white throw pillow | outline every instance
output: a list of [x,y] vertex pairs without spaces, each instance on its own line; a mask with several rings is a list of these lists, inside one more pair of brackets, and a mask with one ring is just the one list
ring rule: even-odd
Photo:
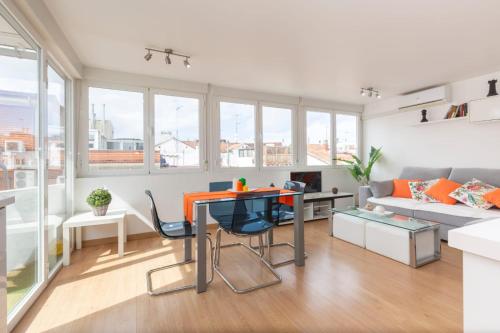
[[413,199],[417,200],[418,201],[429,203],[436,202],[440,202],[425,194],[425,193],[429,188],[436,184],[439,180],[440,179],[433,179],[435,180],[409,182],[410,191]]
[[474,178],[472,180],[464,184],[453,192],[449,194],[449,196],[466,205],[475,208],[489,209],[495,205],[485,200],[483,196],[487,193],[495,189],[495,187]]

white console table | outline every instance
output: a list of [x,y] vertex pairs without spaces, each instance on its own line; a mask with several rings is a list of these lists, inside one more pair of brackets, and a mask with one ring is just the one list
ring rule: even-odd
[[3,333],[7,332],[7,288],[6,247],[6,206],[12,204],[16,201],[13,196],[5,197],[0,197],[0,287],[0,333]]
[[126,241],[125,210],[114,210],[112,211],[108,211],[105,216],[96,216],[91,212],[77,213],[63,223],[63,263],[65,267],[70,264],[71,249],[70,248],[70,228],[76,228],[76,248],[81,250],[82,242],[81,227],[109,224],[117,224],[118,244],[118,253],[121,258],[124,254],[124,244]]
[[499,314],[500,302],[500,219],[494,219],[489,221],[481,222],[460,228],[450,230],[448,234],[448,245],[463,250],[463,284],[464,332],[500,332],[500,318]]

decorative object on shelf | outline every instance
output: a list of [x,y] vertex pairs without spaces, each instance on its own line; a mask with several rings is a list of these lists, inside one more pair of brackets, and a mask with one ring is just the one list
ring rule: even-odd
[[353,160],[340,159],[334,158],[335,161],[339,161],[343,162],[347,164],[347,168],[350,172],[353,178],[359,183],[363,185],[367,185],[370,180],[370,176],[373,166],[382,156],[381,147],[377,149],[372,146],[370,150],[368,163],[365,167],[360,158],[355,155],[352,155]]
[[372,87],[367,87],[369,88],[361,88],[360,95],[362,96],[366,96],[371,98],[374,97],[378,99],[382,98],[382,96],[379,90],[377,90]]
[[271,187],[275,187],[275,185],[272,181],[269,186]]
[[489,91],[487,97],[495,96],[498,95],[497,91],[496,90],[496,86],[497,80],[495,79],[488,81],[489,87]]
[[112,200],[112,197],[109,191],[103,188],[97,188],[90,193],[86,200],[86,201],[91,207],[95,216],[105,216],[109,205]]
[[190,56],[175,52],[175,51],[171,49],[167,49],[161,50],[150,48],[144,48],[147,52],[145,56],[144,57],[145,60],[149,62],[152,58],[153,54],[152,52],[162,53],[165,54],[165,62],[168,66],[172,63],[171,58],[171,56],[175,56],[179,57],[184,58],[184,59],[183,63],[186,68],[190,68],[191,66],[190,61],[189,63]]
[[425,109],[421,110],[422,120],[421,118],[421,123],[426,122],[428,122],[427,115],[427,111],[428,110]]
[[332,189],[332,193],[335,194],[339,193],[338,192],[338,188],[337,187],[333,187]]

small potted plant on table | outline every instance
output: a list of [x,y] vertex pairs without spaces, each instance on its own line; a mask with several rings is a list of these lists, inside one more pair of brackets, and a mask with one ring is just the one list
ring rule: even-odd
[[95,216],[105,216],[109,205],[112,199],[112,197],[109,191],[103,188],[99,188],[94,190],[93,190],[87,198],[86,201],[92,208],[93,212]]

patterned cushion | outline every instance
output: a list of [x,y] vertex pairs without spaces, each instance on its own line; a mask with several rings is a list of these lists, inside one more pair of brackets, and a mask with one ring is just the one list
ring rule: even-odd
[[430,187],[437,183],[439,179],[433,179],[435,180],[421,181],[409,182],[409,186],[412,197],[414,199],[418,201],[425,202],[425,203],[440,202],[425,194],[425,193]]
[[484,195],[489,192],[495,189],[495,187],[487,184],[477,179],[473,179],[473,180],[466,183],[448,195],[451,197],[461,202],[470,207],[488,209],[495,205],[484,199]]

